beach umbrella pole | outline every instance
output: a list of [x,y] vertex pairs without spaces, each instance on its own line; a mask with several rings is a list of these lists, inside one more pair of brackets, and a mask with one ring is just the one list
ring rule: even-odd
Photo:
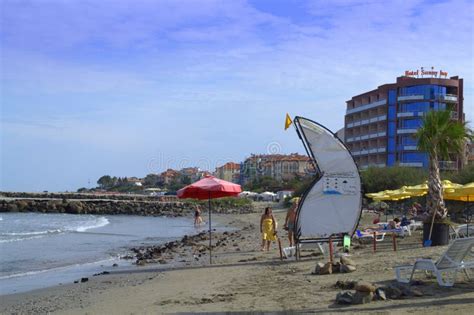
[[209,206],[209,261],[211,265],[212,263],[212,244],[211,223],[211,193],[209,190],[208,208]]

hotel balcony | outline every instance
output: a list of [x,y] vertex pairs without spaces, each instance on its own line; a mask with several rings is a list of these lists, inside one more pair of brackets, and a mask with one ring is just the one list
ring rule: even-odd
[[400,162],[399,164],[400,166],[411,167],[423,167],[423,163],[421,162]]
[[446,102],[457,102],[458,100],[457,95],[447,94],[445,95],[441,95],[440,94],[439,99]]
[[358,112],[367,110],[373,108],[383,105],[385,105],[387,101],[385,99],[378,101],[367,104],[350,109],[349,108],[346,112],[346,114],[352,114]]
[[415,145],[402,145],[404,146],[400,146],[400,151],[415,151],[417,150],[417,146]]
[[385,131],[382,132],[377,132],[360,136],[356,136],[347,138],[346,141],[346,142],[350,142],[364,140],[372,139],[374,138],[387,136]]
[[383,115],[379,116],[368,119],[361,120],[350,123],[347,124],[346,128],[348,128],[355,127],[372,123],[386,120],[386,115]]
[[397,129],[397,134],[411,134],[416,133],[418,129],[414,128],[408,128],[406,129]]
[[439,161],[439,168],[442,170],[457,170],[457,163],[454,161]]
[[386,148],[384,147],[378,147],[380,148],[375,148],[367,149],[356,151],[351,151],[351,152],[353,156],[357,156],[371,154],[382,153],[386,152]]
[[406,96],[400,96],[396,99],[399,101],[409,101],[418,100],[422,100],[424,99],[424,95],[408,95]]
[[386,167],[386,164],[384,163],[368,163],[370,164],[366,164],[359,167],[362,170],[366,169],[370,167]]

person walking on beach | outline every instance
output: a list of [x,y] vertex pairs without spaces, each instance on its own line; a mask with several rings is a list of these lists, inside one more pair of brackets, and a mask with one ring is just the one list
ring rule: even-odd
[[290,247],[294,246],[294,234],[295,230],[296,212],[298,205],[299,199],[295,199],[294,203],[293,204],[288,211],[286,216],[284,225],[284,229],[288,231],[288,236]]
[[266,207],[264,213],[261,217],[260,224],[260,231],[262,235],[262,240],[261,251],[269,251],[270,246],[271,242],[276,240],[276,220],[273,215],[271,207]]
[[194,225],[195,227],[199,227],[203,220],[202,219],[201,214],[201,210],[199,205],[196,205],[195,209],[194,218]]

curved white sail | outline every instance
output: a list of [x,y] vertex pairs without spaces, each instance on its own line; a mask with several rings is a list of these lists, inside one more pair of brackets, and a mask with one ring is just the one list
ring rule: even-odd
[[301,117],[295,117],[294,122],[298,133],[308,153],[315,163],[318,174],[317,178],[303,195],[297,211],[296,228],[296,237],[298,241],[326,239],[330,237],[339,237],[345,234],[352,235],[356,229],[361,212],[361,204],[362,198],[359,172],[352,156],[341,140],[325,127],[311,120]]

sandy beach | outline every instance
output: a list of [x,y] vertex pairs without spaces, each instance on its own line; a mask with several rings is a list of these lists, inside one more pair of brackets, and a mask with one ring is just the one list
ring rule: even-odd
[[[454,288],[440,288],[435,280],[419,274],[417,279],[421,280],[416,286],[421,296],[411,296],[396,300],[376,301],[367,304],[343,306],[335,304],[335,296],[342,290],[334,286],[338,280],[367,281],[379,286],[395,283],[394,266],[413,262],[417,258],[425,257],[438,258],[447,247],[421,248],[420,231],[416,231],[411,237],[399,241],[398,251],[393,252],[390,241],[380,244],[376,254],[369,245],[351,251],[351,259],[357,263],[357,270],[353,273],[325,275],[311,275],[317,262],[327,261],[319,251],[311,249],[303,250],[301,261],[280,260],[277,244],[273,244],[269,252],[260,252],[260,238],[258,226],[260,212],[246,214],[234,214],[222,216],[219,220],[234,230],[225,234],[215,235],[215,242],[220,243],[213,250],[213,266],[209,265],[208,252],[197,252],[197,248],[207,243],[208,239],[192,246],[183,246],[175,251],[176,264],[148,264],[133,272],[114,272],[112,268],[104,268],[111,273],[89,278],[88,282],[64,285],[23,293],[1,296],[0,314],[147,314],[170,313],[225,312],[255,312],[360,313],[395,313],[470,314],[474,308],[474,282],[459,274]],[[276,210],[282,246],[288,246],[286,234],[281,228],[284,221],[285,209]],[[364,220],[368,223],[371,215],[365,215]]]

